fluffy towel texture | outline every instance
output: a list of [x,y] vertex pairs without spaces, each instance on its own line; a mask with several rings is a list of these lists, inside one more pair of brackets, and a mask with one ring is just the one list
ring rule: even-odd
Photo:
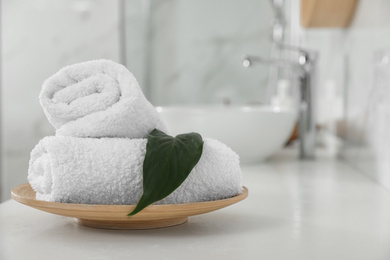
[[[100,139],[57,136],[43,138],[32,151],[28,174],[28,180],[37,194],[37,199],[41,200],[68,203],[104,204],[136,204],[142,194],[142,169],[146,148],[147,139],[104,138]],[[183,184],[169,196],[155,204],[187,203],[222,199],[236,195],[242,191],[242,175],[239,165],[238,155],[221,142],[211,139],[204,139],[203,153],[199,161]]]
[[166,129],[155,109],[144,96],[135,77],[123,66],[114,62],[106,60],[96,60],[65,67],[44,82],[40,95],[40,102],[50,123],[56,128],[58,135],[82,137],[117,137],[142,138],[155,128],[165,131]]

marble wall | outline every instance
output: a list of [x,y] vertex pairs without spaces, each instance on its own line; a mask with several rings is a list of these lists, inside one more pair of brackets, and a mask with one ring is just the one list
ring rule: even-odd
[[83,61],[101,58],[106,58],[119,62],[118,12],[118,1],[96,0],[59,0],[55,1],[43,0],[3,0],[1,11],[2,26],[1,31],[2,59],[1,108],[2,130],[2,168],[0,194],[0,199],[9,199],[11,188],[26,181],[28,164],[30,151],[42,137],[54,134],[54,130],[48,122],[38,102],[38,97],[42,83],[47,78],[64,66]]
[[[137,73],[136,63],[141,60],[133,53],[144,53],[144,63],[139,74],[140,82],[150,100],[156,105],[179,104],[218,104],[228,100],[232,103],[266,102],[268,70],[268,66],[258,66],[251,69],[243,69],[241,60],[244,54],[252,54],[269,57],[271,52],[271,19],[274,15],[270,1],[246,0],[241,1],[233,0],[202,0],[198,1],[178,0],[147,0],[148,6],[139,6],[133,1],[127,1],[129,21],[134,10],[142,9],[145,14],[149,13],[149,18],[144,19],[144,33],[140,32],[139,27],[127,23],[128,67],[134,67]],[[147,37],[146,44],[137,47],[137,42],[132,41],[131,37],[137,38],[141,36]]]
[[313,29],[301,31],[301,40],[303,45],[319,50],[321,59],[320,64],[320,79],[318,89],[320,93],[319,98],[320,118],[329,131],[337,134],[344,144],[341,150],[341,156],[353,166],[359,169],[388,188],[390,188],[390,138],[387,131],[390,127],[389,120],[390,116],[389,95],[390,70],[388,63],[390,48],[390,19],[388,15],[390,11],[390,2],[385,0],[360,0],[356,12],[354,19],[350,27],[345,29]]

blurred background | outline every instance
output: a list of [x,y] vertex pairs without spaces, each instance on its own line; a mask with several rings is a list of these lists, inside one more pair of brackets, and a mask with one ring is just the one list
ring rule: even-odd
[[1,144],[0,201],[9,199],[11,188],[26,181],[30,152],[40,139],[47,135],[55,134],[53,127],[49,124],[39,104],[38,97],[43,81],[63,67],[79,62],[101,58],[110,59],[125,64],[137,78],[146,96],[155,106],[181,104],[268,104],[280,78],[289,78],[293,84],[292,96],[297,96],[294,90],[297,83],[293,73],[287,69],[263,65],[247,70],[242,65],[243,54],[252,54],[275,59],[292,59],[291,55],[278,49],[279,44],[303,47],[318,52],[314,105],[318,130],[317,145],[361,170],[385,186],[390,188],[390,138],[388,134],[390,108],[388,84],[390,77],[389,63],[390,41],[390,2],[385,0],[361,0],[356,3],[349,24],[341,26],[301,26],[301,0],[210,0],[206,1],[168,0],[1,0],[1,86]]

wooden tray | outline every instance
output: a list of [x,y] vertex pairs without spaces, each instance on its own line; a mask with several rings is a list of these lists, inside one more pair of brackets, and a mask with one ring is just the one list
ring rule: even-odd
[[12,198],[17,201],[28,206],[44,211],[59,215],[75,218],[80,225],[97,228],[116,229],[147,229],[167,227],[181,224],[187,222],[189,216],[201,214],[217,210],[233,204],[245,199],[248,195],[248,190],[245,186],[243,193],[231,198],[221,200],[195,203],[158,205],[150,205],[134,216],[127,216],[135,207],[135,205],[108,205],[86,204],[59,203],[36,200],[35,191],[31,188],[30,184],[27,183],[14,187],[11,193]]

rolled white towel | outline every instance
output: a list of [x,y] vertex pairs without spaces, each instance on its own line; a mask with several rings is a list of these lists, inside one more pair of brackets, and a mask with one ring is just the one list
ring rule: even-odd
[[109,60],[95,60],[65,67],[44,82],[40,95],[40,101],[46,115],[50,122],[56,129],[56,133],[60,135],[82,137],[117,137],[142,138],[155,128],[165,131],[166,129],[157,112],[143,94],[136,79],[124,66]]
[[[41,200],[68,203],[107,204],[137,204],[142,194],[142,169],[146,148],[147,139],[107,138],[96,139],[92,138],[82,138],[58,136],[50,136],[41,140],[32,151],[28,173],[28,179],[32,187],[36,192],[37,199]],[[193,169],[183,184],[170,195],[155,204],[187,203],[222,199],[234,196],[242,191],[242,175],[239,165],[238,155],[221,142],[211,139],[204,139],[203,153],[198,163]]]

